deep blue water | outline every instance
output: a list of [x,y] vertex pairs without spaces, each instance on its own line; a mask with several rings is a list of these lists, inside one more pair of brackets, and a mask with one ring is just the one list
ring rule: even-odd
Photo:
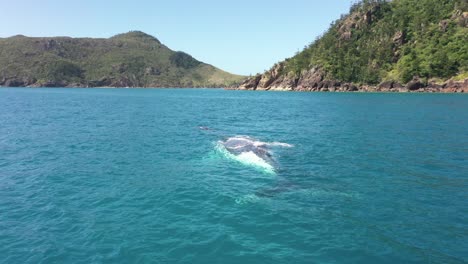
[[[0,89],[0,263],[417,263],[468,263],[468,96],[447,94],[371,94],[251,92],[214,90],[77,89]],[[219,149],[219,142],[235,135],[245,135],[262,142],[285,142],[295,147],[271,147],[274,171],[268,172],[251,163],[234,159]]]

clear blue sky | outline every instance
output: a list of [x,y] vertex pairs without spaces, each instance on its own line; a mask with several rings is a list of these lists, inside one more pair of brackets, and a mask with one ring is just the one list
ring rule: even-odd
[[227,1],[217,0],[91,0],[70,1],[57,0],[0,0],[1,11],[0,22],[0,38],[20,34],[32,36],[107,37],[132,30],[141,30],[156,37],[171,49],[187,52],[198,59],[230,72],[247,75],[262,72],[277,62],[291,56],[326,30],[332,21],[337,19],[342,14],[348,12],[353,0],[231,0]]

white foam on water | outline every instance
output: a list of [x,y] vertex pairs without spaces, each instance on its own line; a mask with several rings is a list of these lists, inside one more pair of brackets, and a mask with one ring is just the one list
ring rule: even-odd
[[265,170],[274,172],[274,169],[272,165],[271,165],[251,151],[247,152],[244,152],[236,156],[236,160],[237,160],[244,164],[265,169]]
[[238,155],[235,155],[231,153],[225,148],[221,142],[218,142],[217,146],[216,144],[216,149],[218,153],[219,153],[224,157],[238,162],[244,165],[252,167],[257,169],[265,173],[270,174],[276,174],[275,169],[273,166],[260,157],[255,154],[255,153],[250,151],[248,152],[244,152]]
[[265,143],[266,145],[273,146],[283,147],[290,148],[294,147],[295,146],[287,143],[277,142],[272,142],[270,143]]

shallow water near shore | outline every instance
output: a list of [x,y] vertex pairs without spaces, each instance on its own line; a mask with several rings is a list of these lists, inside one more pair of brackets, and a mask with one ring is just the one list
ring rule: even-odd
[[[209,89],[36,89],[4,88],[0,93],[0,263],[467,263],[468,257],[468,96],[452,94],[376,94],[253,92]],[[254,158],[237,159],[219,148],[218,141],[242,134],[263,142],[282,142],[294,147],[271,147],[271,169]]]

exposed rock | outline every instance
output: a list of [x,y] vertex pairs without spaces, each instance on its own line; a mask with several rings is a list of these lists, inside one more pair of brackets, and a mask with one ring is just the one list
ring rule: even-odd
[[52,88],[59,87],[68,87],[68,83],[66,82],[60,82],[50,81],[51,80],[43,82],[42,81],[34,83],[35,84],[28,85],[28,87],[35,87],[33,88],[44,87]]
[[[457,82],[453,80],[448,81],[442,85],[435,82],[437,80],[430,80],[428,85],[419,78],[415,77],[404,86],[398,82],[394,81],[386,81],[381,83],[377,86],[367,85],[358,86],[352,83],[345,83],[335,80],[326,80],[324,73],[320,68],[314,68],[302,72],[300,77],[298,78],[291,74],[280,74],[276,79],[272,76],[277,76],[273,70],[267,71],[268,76],[258,75],[247,80],[240,86],[234,89],[238,89],[284,91],[310,91],[333,92],[422,92],[443,92],[464,93],[468,93],[468,78],[462,82]],[[258,85],[263,80],[262,86]],[[271,82],[272,78],[275,81]]]
[[401,84],[397,82],[394,82],[393,85],[393,89],[401,89],[405,87]]
[[249,78],[239,85],[238,89],[245,90],[250,90],[248,89],[254,90],[256,89],[262,77],[263,76],[259,74],[253,77]]
[[346,32],[342,33],[341,38],[344,40],[350,40],[352,36],[352,33],[348,31],[349,32]]
[[461,23],[459,24],[465,27],[468,27],[468,12],[463,12],[462,16],[459,23]]
[[387,81],[380,83],[377,87],[379,90],[386,91],[394,89],[398,89],[403,87],[400,83],[393,81]]
[[457,22],[459,26],[466,27],[468,27],[468,12],[464,12],[461,10],[456,10],[453,14],[451,18],[453,20]]
[[20,79],[9,79],[4,82],[4,86],[9,87],[21,87],[25,86],[23,81]]
[[113,87],[134,87],[134,85],[132,81],[129,78],[125,77],[120,77],[122,78],[113,81],[110,86]]
[[290,75],[286,75],[286,76],[281,77],[274,81],[270,87],[265,90],[284,91],[292,91],[296,89],[297,87],[298,79],[294,76]]
[[451,80],[447,81],[447,82],[443,84],[443,88],[446,89],[446,88],[457,89],[461,87],[460,83],[456,82],[452,80]]
[[102,77],[100,80],[96,80],[88,82],[88,87],[105,87],[110,86],[112,85],[112,81],[111,79],[106,77]]
[[439,27],[442,32],[446,32],[447,30],[447,28],[449,24],[449,20],[443,20],[439,23]]
[[406,86],[407,89],[411,91],[417,90],[425,87],[426,86],[418,77],[414,77],[412,81],[409,82]]
[[468,78],[462,82],[456,82],[451,80],[442,85],[438,84],[436,79],[430,80],[428,85],[418,77],[415,77],[404,86],[396,81],[386,81],[381,83],[377,86],[367,85],[358,86],[352,83],[345,83],[335,80],[326,79],[324,71],[318,67],[314,67],[309,70],[302,71],[298,78],[294,73],[284,73],[284,64],[277,64],[270,70],[263,74],[252,77],[246,80],[239,86],[232,88],[244,90],[261,90],[284,91],[310,91],[333,92],[375,92],[379,91],[384,92],[468,92]]
[[68,84],[64,87],[75,88],[87,88],[88,86],[81,83],[70,83]]
[[438,90],[442,89],[443,85],[442,84],[438,84],[436,80],[432,79],[433,80],[429,80],[426,88],[430,90]]
[[1,85],[8,87],[23,87],[31,85],[35,83],[37,79],[28,77],[19,78],[17,77],[8,78],[4,77],[0,82],[0,86]]
[[403,45],[405,42],[405,35],[403,31],[398,31],[398,33],[397,31],[393,37],[393,43],[394,43],[399,46]]
[[48,87],[52,88],[59,87],[66,87],[68,84],[65,82],[58,82],[52,81],[48,81],[44,83],[43,82],[41,86],[44,87]]
[[340,39],[345,40],[351,40],[352,36],[353,29],[359,29],[365,26],[370,25],[374,21],[375,15],[381,8],[379,3],[374,3],[367,8],[367,10],[364,10],[350,14],[346,19],[344,19],[339,27],[338,31],[340,35]]
[[280,64],[275,66],[269,71],[262,75],[258,75],[250,78],[245,81],[235,89],[246,90],[261,90],[284,91],[321,91],[325,92],[329,91],[333,92],[346,91],[352,92],[361,90],[356,85],[348,83],[343,83],[336,80],[325,80],[325,75],[322,69],[316,67],[301,73],[299,78],[292,73],[286,74],[280,74],[284,66]]
[[442,87],[441,91],[451,93],[468,93],[468,79],[463,80],[465,81],[459,82],[452,80],[450,80],[443,84]]
[[324,78],[324,74],[323,71],[318,68],[312,68],[311,70],[304,72],[298,82],[297,89],[298,90],[305,91],[309,91],[315,89],[317,89],[319,86],[323,87],[323,84],[321,84]]
[[393,88],[393,83],[395,82],[391,81],[385,81],[387,82],[383,82],[378,85],[379,90],[380,89],[384,89],[389,90]]
[[341,86],[341,82],[333,80],[328,81],[326,83],[326,87],[330,88],[334,88],[339,87]]
[[347,91],[354,92],[359,90],[357,86],[352,84],[350,84],[347,89]]
[[262,75],[260,80],[257,86],[257,89],[265,89],[267,88],[278,78],[282,71],[284,67],[284,64],[282,63],[278,63],[280,64],[277,64],[269,71]]
[[356,28],[357,26],[357,22],[360,19],[358,14],[351,14],[347,19],[343,21],[341,26],[340,26],[338,31],[340,34],[340,39],[344,40],[348,40],[351,39],[352,35],[352,30]]

